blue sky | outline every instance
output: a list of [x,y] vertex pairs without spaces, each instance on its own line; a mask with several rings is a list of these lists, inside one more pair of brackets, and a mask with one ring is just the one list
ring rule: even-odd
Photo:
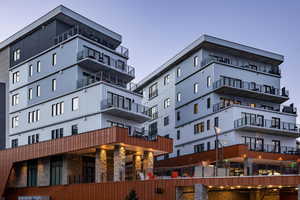
[[300,111],[300,95],[299,82],[300,68],[299,64],[300,56],[300,1],[296,0],[283,1],[275,0],[253,0],[249,1],[239,0],[223,0],[213,1],[191,0],[97,0],[56,0],[40,1],[36,0],[16,1],[3,0],[1,4],[0,21],[0,41],[5,39],[34,20],[61,4],[123,35],[123,44],[130,49],[130,62],[136,69],[136,82],[144,77],[169,59],[186,46],[203,34],[208,34],[228,40],[283,54],[286,60],[281,66],[283,73],[282,86],[286,86],[290,91],[291,102],[295,102]]

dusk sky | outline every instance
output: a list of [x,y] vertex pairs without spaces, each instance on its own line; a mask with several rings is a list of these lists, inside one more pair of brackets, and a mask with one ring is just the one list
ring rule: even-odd
[[40,1],[36,0],[16,1],[1,1],[0,24],[0,42],[62,3],[71,9],[122,35],[123,39],[123,45],[130,49],[130,58],[129,63],[136,68],[136,82],[143,78],[203,34],[207,34],[262,49],[285,55],[285,62],[281,65],[282,75],[282,86],[286,86],[290,92],[291,102],[295,102],[300,111],[300,61],[300,1],[294,0],[287,1],[267,0],[263,1],[259,0],[244,1],[232,0],[207,1],[195,0],[182,1],[178,0],[161,1],[155,0],[89,0],[62,0]]

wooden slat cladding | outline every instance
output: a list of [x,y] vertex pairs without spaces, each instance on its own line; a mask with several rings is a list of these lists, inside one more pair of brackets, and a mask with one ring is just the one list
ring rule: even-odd
[[[183,179],[159,180],[138,181],[114,182],[91,184],[64,185],[48,187],[41,187],[18,189],[11,189],[6,191],[7,200],[17,200],[17,196],[50,196],[52,200],[97,200],[101,199],[108,200],[118,200],[125,199],[125,196],[132,190],[136,190],[139,199],[148,200],[172,200],[176,199],[176,187],[181,186],[192,186],[195,184],[203,184],[207,186],[247,186],[254,186],[262,185],[266,186],[270,185],[275,186],[297,186],[300,182],[300,176],[274,176],[270,177],[236,177],[214,178],[205,178]],[[163,191],[162,195],[155,192],[157,188],[161,188]]]
[[42,142],[30,145],[23,146],[11,149],[0,151],[0,196],[2,196],[5,189],[6,185],[13,163],[23,161],[59,154],[67,153],[95,147],[102,145],[109,144],[122,143],[130,145],[135,145],[144,148],[150,148],[154,151],[159,151],[168,153],[172,152],[172,140],[163,137],[159,137],[154,141],[148,141],[142,138],[132,137],[128,135],[128,129],[117,127],[112,127],[88,132],[77,135],[69,136],[58,139]]
[[[242,157],[246,156],[248,158],[256,158],[274,160],[278,160],[280,159],[288,161],[297,161],[300,157],[300,156],[296,155],[281,154],[277,153],[273,153],[259,152],[249,151],[247,145],[241,144],[237,144],[239,145],[228,146],[230,147],[224,147],[224,159]],[[156,161],[155,163],[155,167],[159,168],[160,167],[174,167],[187,166],[197,164],[201,162],[202,161],[208,161],[213,162],[216,158],[216,154],[215,150],[211,150],[209,151],[203,152],[186,155],[165,160]]]

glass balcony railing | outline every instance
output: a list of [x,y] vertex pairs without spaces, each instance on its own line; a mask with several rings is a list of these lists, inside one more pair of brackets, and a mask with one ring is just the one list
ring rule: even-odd
[[293,155],[300,155],[300,150],[294,147],[284,146],[269,144],[260,144],[252,142],[253,143],[244,143],[248,145],[248,149],[251,151],[263,152],[272,153],[277,153]]
[[142,114],[147,116],[150,117],[149,110],[149,108],[143,105],[132,102],[126,102],[128,103],[122,102],[115,102],[111,99],[103,99],[101,103],[101,109],[116,108],[129,111],[136,113]]
[[297,114],[297,108],[296,108],[292,106],[284,106],[280,109],[279,107],[277,108],[261,106],[260,107],[256,106],[254,107],[252,106],[253,104],[241,102],[237,102],[233,101],[231,102],[220,102],[216,104],[213,105],[213,112],[217,112],[231,106],[240,106],[248,108],[253,108],[260,109],[268,111],[272,111],[285,113],[292,114]]
[[92,35],[83,30],[77,25],[75,25],[75,26],[59,35],[55,37],[54,38],[54,43],[55,45],[60,43],[76,35],[81,35],[110,49],[123,56],[127,58],[129,57],[129,49],[125,47],[120,45],[115,49],[108,45],[110,44],[105,41],[106,40],[102,40],[94,35]]
[[228,77],[224,78],[221,78],[221,79],[214,82],[213,84],[213,88],[216,89],[223,87],[229,87],[246,90],[255,92],[260,93],[272,95],[276,96],[287,97],[288,99],[289,95],[289,91],[284,88],[281,89],[266,85],[261,85],[254,82],[248,82],[237,79],[231,78],[226,78]]
[[300,125],[298,124],[286,122],[283,122],[279,120],[271,120],[260,118],[254,118],[248,117],[250,118],[241,118],[234,121],[234,128],[250,127],[263,128],[277,130],[285,132],[289,132],[297,134],[300,134]]
[[100,63],[104,64],[104,65],[121,72],[133,77],[135,76],[135,71],[134,67],[131,66],[120,60],[116,60],[100,52],[90,48],[85,48],[85,49],[79,52],[78,53],[77,57],[78,61],[88,58],[96,61]]
[[274,75],[276,75],[280,76],[281,74],[281,70],[277,67],[275,66],[270,69],[268,69],[262,66],[251,65],[251,64],[241,66],[237,65],[233,65],[231,61],[229,58],[213,57],[208,57],[210,58],[203,59],[202,63],[201,61],[201,66],[203,67],[214,62],[222,64],[232,65],[236,67],[238,67],[244,69],[258,72],[267,73]]

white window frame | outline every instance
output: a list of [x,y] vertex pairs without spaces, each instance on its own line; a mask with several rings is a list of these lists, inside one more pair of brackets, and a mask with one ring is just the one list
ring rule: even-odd
[[14,61],[16,61],[20,59],[21,54],[21,50],[19,48],[15,50],[14,49],[13,56]]
[[164,79],[164,85],[168,85],[170,81],[170,75],[169,74],[165,76]]
[[28,68],[29,68],[29,77],[33,76],[33,65],[31,63]]
[[16,94],[12,95],[12,106],[18,105],[19,103],[19,94]]
[[168,98],[164,100],[164,108],[168,108],[170,105],[170,98]]
[[79,109],[79,97],[76,97],[72,98],[72,111],[75,111]]
[[17,71],[13,73],[12,76],[12,83],[14,84],[18,82],[20,82],[20,73],[21,72]]
[[177,102],[181,102],[181,93],[179,91],[176,96],[176,98]]
[[52,79],[51,84],[51,89],[52,91],[56,91],[57,86],[57,82],[56,79]]
[[37,61],[37,73],[40,73],[41,71],[41,61]]
[[36,96],[39,97],[41,96],[41,86],[39,85],[37,85],[36,90]]
[[52,59],[51,63],[52,61],[52,66],[55,66],[57,63],[57,55],[58,54],[54,53],[52,55]]
[[194,94],[198,93],[198,87],[199,89],[198,85],[199,87],[198,83],[195,83],[193,88],[194,90]]
[[33,90],[34,89],[30,88],[28,90],[28,98],[30,101],[33,97]]
[[181,68],[179,66],[176,71],[176,74],[178,78],[181,77]]
[[198,66],[199,62],[199,58],[200,57],[196,56],[193,58],[193,63],[194,67]]
[[211,87],[211,81],[212,83],[211,77],[212,76],[207,76],[207,88]]
[[19,116],[17,115],[13,117],[12,118],[12,128],[15,128],[19,126]]

